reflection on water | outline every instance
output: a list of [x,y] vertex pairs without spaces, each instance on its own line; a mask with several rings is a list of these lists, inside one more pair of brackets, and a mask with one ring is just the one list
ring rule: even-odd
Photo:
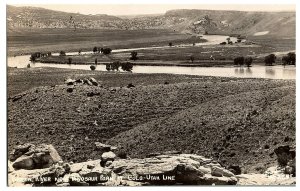
[[[249,68],[243,67],[190,67],[168,66],[133,66],[133,73],[162,73],[179,74],[194,75],[211,76],[228,77],[251,78],[259,78],[282,79],[296,79],[296,68],[293,66],[286,66],[285,68],[282,66],[253,66]],[[56,64],[46,63],[48,64],[36,63],[31,65],[31,67],[49,67],[62,68],[75,69],[90,70],[90,65]],[[22,68],[26,68],[29,61],[29,57],[27,54],[26,56],[8,57],[8,66]],[[106,71],[105,65],[97,65],[96,70],[101,71]]]
[[274,76],[275,74],[275,70],[272,68],[266,68],[265,70],[266,74]]

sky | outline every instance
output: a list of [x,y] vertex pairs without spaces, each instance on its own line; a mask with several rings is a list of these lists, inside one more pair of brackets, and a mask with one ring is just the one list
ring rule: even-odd
[[150,14],[160,14],[164,13],[169,10],[176,9],[197,9],[220,10],[228,10],[251,11],[295,11],[296,7],[295,5],[281,4],[271,4],[266,5],[261,4],[257,5],[238,4],[240,5],[234,4],[230,5],[230,4],[223,5],[219,4],[210,5],[206,4],[186,4],[188,5],[180,4],[121,4],[17,4],[16,6],[27,6],[42,7],[48,9],[61,11],[74,13],[89,14],[97,14],[120,15],[127,15]]

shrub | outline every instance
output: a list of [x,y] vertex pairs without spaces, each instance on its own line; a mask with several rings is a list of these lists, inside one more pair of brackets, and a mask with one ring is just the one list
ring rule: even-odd
[[220,45],[226,45],[226,42],[221,42]]
[[93,53],[96,53],[98,50],[98,48],[96,47],[93,48]]
[[30,68],[31,67],[30,64],[27,64],[27,68]]
[[190,57],[191,62],[193,63],[195,58],[194,57],[192,54]]
[[169,42],[169,46],[172,47],[173,46],[172,42]]
[[139,54],[135,51],[133,51],[132,53],[131,51],[131,55],[130,59],[135,61],[136,60],[139,58],[136,56]]
[[72,64],[72,58],[69,57],[68,60],[68,64]]
[[133,64],[129,62],[123,62],[125,63],[121,63],[121,66],[122,70],[127,71],[132,71],[133,67]]
[[112,49],[110,48],[103,48],[103,51],[102,49],[103,54],[107,55],[111,53],[112,51]]
[[65,51],[60,51],[59,57],[60,56],[66,56],[66,55]]
[[91,64],[90,68],[93,72],[96,68],[96,66],[92,65]]

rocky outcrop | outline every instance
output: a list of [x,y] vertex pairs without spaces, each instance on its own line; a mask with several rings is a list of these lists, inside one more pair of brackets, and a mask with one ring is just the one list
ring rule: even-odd
[[[54,148],[50,145],[41,145],[37,146],[28,144],[17,146],[11,155],[11,159],[15,160],[12,164],[13,170],[11,167],[11,162],[9,162],[9,185],[14,186],[25,185],[38,186],[42,185],[47,186],[111,186],[127,185],[131,186],[150,185],[175,185],[179,184],[202,185],[233,185],[237,183],[237,179],[234,174],[222,167],[215,161],[198,155],[190,154],[181,154],[178,152],[166,152],[162,154],[155,153],[150,157],[142,159],[120,159],[113,152],[116,148],[112,146],[99,143],[95,143],[96,147],[101,155],[100,160],[89,161],[81,163],[69,164],[62,161]],[[25,180],[22,182],[16,180],[18,180]]]
[[95,78],[89,77],[90,78],[80,79],[73,79],[69,78],[65,80],[65,84],[67,84],[69,86],[74,85],[78,85],[85,84],[91,86],[98,86],[99,84],[99,83]]
[[41,145],[36,146],[32,144],[23,144],[25,145],[20,145],[16,146],[14,150],[10,153],[10,157],[9,158],[12,163],[12,167],[15,169],[25,169],[29,170],[34,169],[47,168],[56,163],[62,160],[61,158],[55,149],[52,145],[41,144]]

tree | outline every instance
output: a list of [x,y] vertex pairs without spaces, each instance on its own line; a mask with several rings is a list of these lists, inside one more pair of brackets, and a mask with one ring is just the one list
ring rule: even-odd
[[247,67],[250,67],[253,61],[253,58],[251,57],[246,57],[244,61]]
[[290,64],[290,60],[288,56],[283,56],[282,59],[282,63],[284,67],[285,67],[285,66]]
[[287,65],[295,65],[296,63],[296,54],[291,52],[290,51],[287,55],[282,57],[282,63],[284,66]]
[[35,62],[36,60],[36,55],[35,54],[31,54],[30,59],[28,59],[32,62]]
[[194,41],[192,45],[195,46],[195,42]]
[[228,43],[228,45],[231,39],[229,37],[227,38],[226,39]]
[[96,68],[96,66],[92,65],[91,64],[90,68],[93,72]]
[[172,47],[173,46],[172,42],[169,42],[169,47]]
[[60,56],[66,56],[66,55],[65,51],[60,51],[59,57]]
[[135,51],[134,51],[130,53],[132,54],[131,55],[130,60],[134,60],[134,61],[138,59],[137,55],[139,54]]
[[292,65],[296,65],[296,54],[292,52],[290,52],[286,55],[289,57],[290,63]]
[[112,49],[110,48],[104,48],[102,52],[103,52],[103,54],[107,55],[111,53],[112,51]]
[[96,53],[98,50],[98,48],[96,47],[93,48],[93,53]]
[[264,60],[266,66],[267,65],[272,66],[273,64],[274,62],[275,64],[276,58],[277,57],[273,54],[269,54],[271,55],[266,56]]
[[241,57],[236,57],[234,60],[234,65],[238,65],[242,66],[243,65],[245,60],[243,56]]
[[191,62],[193,63],[195,58],[194,57],[192,54],[190,57]]
[[68,64],[72,64],[72,58],[69,57],[68,60]]
[[95,65],[97,65],[97,58],[95,58]]
[[81,55],[82,50],[80,49],[78,52],[79,55]]
[[112,63],[111,70],[112,70],[115,71],[113,70],[119,71],[119,68],[121,65],[119,61],[116,61]]

